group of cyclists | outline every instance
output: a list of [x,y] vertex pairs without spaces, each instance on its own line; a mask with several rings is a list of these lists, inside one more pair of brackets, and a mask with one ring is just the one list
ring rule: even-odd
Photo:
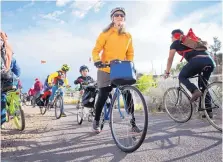
[[[97,86],[99,90],[99,94],[95,106],[96,112],[92,126],[93,130],[97,133],[101,133],[100,124],[100,118],[102,111],[104,105],[110,93],[115,86],[112,83],[110,77],[110,67],[102,67],[103,63],[108,63],[114,60],[129,61],[133,62],[135,56],[132,37],[130,33],[126,31],[125,24],[126,16],[126,12],[124,8],[118,7],[112,10],[110,14],[111,23],[102,31],[97,39],[95,46],[92,51],[92,55],[94,64],[98,69],[97,74]],[[200,50],[193,49],[189,47],[183,42],[182,37],[184,34],[182,30],[176,29],[171,32],[172,39],[172,43],[170,47],[169,55],[167,65],[165,72],[165,79],[169,76],[171,68],[175,53],[177,52],[185,58],[188,62],[183,68],[179,75],[179,79],[181,83],[183,83],[192,94],[191,102],[195,101],[202,95],[202,91],[198,90],[200,89],[188,80],[190,77],[199,73],[200,73],[205,66],[209,66],[211,67],[208,71],[204,71],[204,76],[207,82],[211,74],[214,69],[215,65],[213,61],[210,57],[205,48],[201,48]],[[53,102],[54,96],[56,91],[60,85],[65,85],[66,87],[70,87],[68,83],[67,73],[71,68],[65,63],[59,70],[47,76],[47,77],[43,85],[43,91],[44,93],[41,97],[42,102],[47,99],[49,100],[49,105],[53,106]],[[88,75],[89,70],[87,66],[81,66],[79,70],[81,76],[77,78],[74,82],[74,84],[79,84],[83,82],[91,83],[95,81]],[[11,63],[10,70],[14,73],[16,77],[20,77],[20,69],[18,68],[16,60],[13,54],[11,52]],[[3,124],[5,120],[5,110],[4,112],[5,104],[5,95],[2,91],[1,98],[1,124]],[[140,128],[137,127],[137,123],[135,122],[134,111],[134,104],[133,102],[132,116],[130,123],[132,127],[132,131],[137,132],[141,132]],[[7,43],[6,38],[8,37],[1,31],[1,37],[4,41],[2,42]],[[36,92],[36,97],[39,97],[41,89],[39,89],[39,92]],[[131,93],[127,103],[132,102]],[[62,109],[62,116],[66,116],[63,107]],[[211,115],[211,109],[208,114]],[[201,87],[204,86],[201,82]],[[102,53],[100,57],[101,51]]]

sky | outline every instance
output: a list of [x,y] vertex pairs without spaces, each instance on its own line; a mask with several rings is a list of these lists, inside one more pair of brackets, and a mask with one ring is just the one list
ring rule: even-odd
[[[169,49],[171,42],[171,30],[181,28],[186,34],[191,27],[197,35],[210,44],[213,44],[213,37],[216,36],[223,42],[222,29],[222,1],[172,1],[168,0],[140,1],[108,1],[97,0],[89,1],[79,0],[73,1],[69,0],[43,1],[31,0],[33,1],[5,1],[1,2],[1,30],[6,32],[12,45],[17,60],[21,68],[22,72],[21,79],[25,90],[32,86],[36,77],[44,81],[49,74],[60,69],[62,64],[69,64],[71,68],[68,74],[70,85],[74,86],[73,82],[79,75],[79,66],[84,65],[89,66],[91,76],[96,79],[96,72],[97,70],[89,60],[97,38],[102,31],[110,22],[110,11],[115,7],[120,6],[125,8],[126,12],[126,27],[128,32],[132,35],[135,54],[134,61],[138,72],[147,73],[152,72],[160,75],[165,70]],[[181,57],[176,55],[174,61],[174,65],[180,62]],[[41,60],[46,60],[46,64],[41,64]]]

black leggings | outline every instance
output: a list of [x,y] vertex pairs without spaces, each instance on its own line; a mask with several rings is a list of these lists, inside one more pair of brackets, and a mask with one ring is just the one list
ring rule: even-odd
[[[110,86],[108,87],[99,88],[99,93],[98,100],[96,102],[96,111],[95,120],[98,121],[100,120],[100,118],[103,107],[104,106],[106,101],[109,96],[110,92],[111,92],[113,87]],[[134,111],[134,105],[131,93],[129,91],[125,91],[125,93],[121,94],[125,97],[124,98],[126,101],[128,108],[128,113],[129,111],[132,115],[132,119],[131,123],[134,124],[135,124]]]

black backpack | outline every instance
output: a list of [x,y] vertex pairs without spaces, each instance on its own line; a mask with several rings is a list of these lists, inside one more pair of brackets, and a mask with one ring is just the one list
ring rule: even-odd
[[95,100],[96,95],[98,91],[96,87],[87,87],[84,92],[83,96],[82,97],[82,103],[84,107],[90,108],[94,108]]

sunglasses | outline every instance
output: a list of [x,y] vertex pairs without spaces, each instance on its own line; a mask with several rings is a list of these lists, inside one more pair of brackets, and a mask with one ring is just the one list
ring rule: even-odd
[[126,16],[124,14],[120,14],[116,13],[115,15],[114,13],[114,17],[119,17],[119,16],[123,18],[124,17]]

